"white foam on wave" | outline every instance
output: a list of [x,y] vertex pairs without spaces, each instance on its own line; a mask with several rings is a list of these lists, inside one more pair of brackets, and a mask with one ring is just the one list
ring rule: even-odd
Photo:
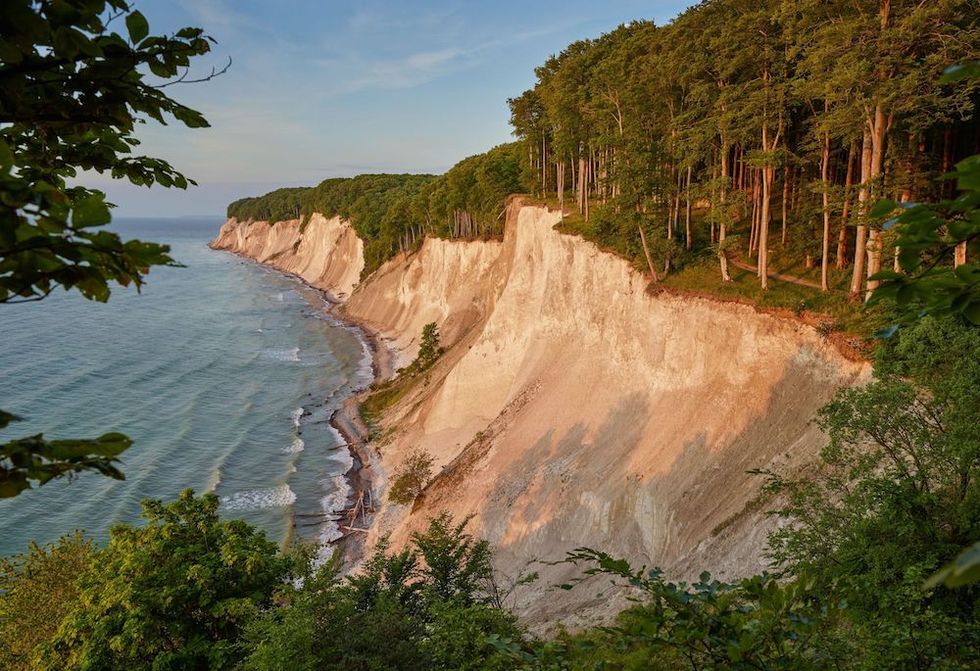
[[225,510],[234,511],[255,510],[290,506],[295,502],[296,496],[287,483],[285,483],[273,488],[246,490],[221,498],[221,505]]
[[354,459],[348,449],[339,449],[329,453],[325,458],[327,470],[332,475],[342,475],[349,471],[354,464]]
[[290,445],[282,449],[282,452],[286,454],[295,454],[303,451],[305,447],[305,444],[301,437],[295,437]]
[[299,362],[300,360],[299,353],[301,348],[297,347],[291,348],[266,348],[261,351],[262,356],[273,360],[287,362]]
[[331,424],[327,424],[326,428],[328,433],[334,438],[334,442],[333,442],[328,446],[333,448],[338,446],[345,445],[346,441],[342,433],[338,430]]
[[298,428],[300,425],[300,420],[302,416],[304,411],[302,407],[300,407],[293,410],[291,414],[292,423],[295,428]]
[[[321,508],[325,514],[330,515],[342,513],[348,506],[353,491],[345,476],[341,474],[325,478],[320,481],[321,487],[328,493],[321,498]],[[325,525],[321,535],[322,540],[324,533],[333,533],[330,528],[336,525]],[[340,534],[339,529],[335,532]]]
[[361,382],[366,385],[372,383],[374,376],[373,362],[374,358],[371,349],[366,338],[361,337],[362,355],[359,365],[359,371],[361,378]]

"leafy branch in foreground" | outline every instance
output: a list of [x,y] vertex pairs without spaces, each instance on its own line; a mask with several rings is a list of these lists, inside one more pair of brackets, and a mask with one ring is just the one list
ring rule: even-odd
[[[882,217],[897,212],[896,216],[884,223],[883,230],[897,229],[896,266],[893,270],[880,271],[871,278],[882,282],[872,296],[873,302],[894,301],[900,311],[902,322],[907,323],[925,314],[938,315],[959,314],[975,325],[980,325],[980,264],[968,262],[970,251],[980,237],[980,155],[973,155],[957,163],[954,171],[943,176],[945,181],[954,181],[959,194],[956,198],[935,203],[899,203],[886,199],[879,202],[871,212],[872,217]],[[940,81],[948,84],[980,79],[980,60],[948,67]],[[884,335],[892,335],[898,327],[891,327]]]
[[[52,479],[91,470],[116,479],[124,479],[123,473],[116,468],[117,456],[133,444],[130,438],[120,433],[108,433],[94,439],[75,439],[48,441],[40,434],[13,440],[0,444],[0,498],[12,497],[32,487],[32,481],[40,485]],[[14,415],[0,411],[0,428],[17,419]]]
[[[155,184],[184,188],[193,183],[163,160],[131,154],[139,143],[134,130],[148,118],[164,123],[167,114],[192,129],[209,125],[201,114],[173,100],[148,78],[149,74],[164,80],[181,77],[191,58],[209,53],[211,41],[200,28],[184,28],[172,36],[151,36],[146,19],[123,0],[58,2],[11,0],[0,9],[3,40],[0,49],[0,203],[0,303],[42,299],[56,286],[79,290],[85,297],[102,301],[109,297],[109,282],[140,286],[150,266],[172,264],[165,245],[136,241],[122,241],[117,234],[97,230],[110,222],[109,208],[103,193],[80,186],[68,187],[65,182],[87,169],[144,186]],[[110,30],[111,18],[125,14],[126,35]]]
[[980,325],[980,263],[968,261],[967,251],[980,239],[980,154],[960,161],[946,179],[955,179],[960,195],[954,199],[934,203],[900,204],[890,200],[879,201],[871,216],[882,217],[898,210],[898,214],[884,224],[884,228],[897,230],[898,263],[900,270],[884,270],[873,277],[883,282],[873,294],[873,302],[894,301],[904,314],[906,323],[920,314],[960,314],[975,325]]
[[[139,143],[134,130],[149,118],[165,125],[168,116],[193,129],[208,126],[203,116],[166,95],[162,89],[172,83],[208,80],[224,71],[213,70],[204,78],[188,79],[191,59],[208,53],[213,41],[198,28],[184,28],[169,36],[151,35],[146,18],[124,0],[5,0],[0,6],[0,305],[42,300],[58,287],[77,290],[86,298],[105,302],[110,296],[110,283],[140,287],[152,266],[175,265],[165,244],[125,239],[103,228],[111,221],[110,207],[101,191],[67,184],[83,171],[94,171],[141,186],[159,185],[184,189],[194,183],[161,159],[132,154]],[[126,436],[110,433],[95,439],[46,441],[41,434],[0,444],[0,497],[13,496],[36,483],[90,469],[119,479],[123,476],[114,465],[117,456],[132,443]],[[124,18],[125,34],[112,30],[118,18]],[[16,418],[4,412],[1,429]]]

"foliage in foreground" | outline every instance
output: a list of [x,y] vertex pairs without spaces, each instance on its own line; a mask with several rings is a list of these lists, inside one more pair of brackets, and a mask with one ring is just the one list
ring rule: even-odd
[[0,668],[10,671],[26,671],[35,668],[36,650],[55,635],[60,623],[79,596],[77,577],[88,569],[95,552],[93,544],[78,531],[44,547],[31,543],[26,553],[7,558],[0,562]]
[[705,573],[693,584],[667,582],[659,570],[634,569],[627,562],[598,551],[583,548],[569,554],[569,561],[588,565],[584,575],[604,575],[632,586],[639,604],[620,613],[614,625],[560,637],[527,653],[504,641],[499,644],[529,669],[675,669],[748,671],[754,669],[816,670],[842,667],[845,652],[832,629],[843,602],[835,603],[806,582],[798,581],[783,586],[773,575],[754,576],[735,583],[721,583]]
[[968,253],[980,237],[980,154],[962,160],[948,177],[960,192],[956,197],[935,203],[898,204],[887,199],[877,204],[875,214],[885,214],[898,210],[898,214],[884,225],[897,232],[898,268],[882,271],[874,277],[884,282],[875,292],[873,298],[876,302],[887,300],[896,302],[907,315],[906,321],[914,320],[916,314],[946,315],[958,314],[980,327],[980,263],[969,259]]
[[502,671],[513,667],[508,655],[490,644],[492,640],[522,637],[513,615],[492,605],[492,571],[490,546],[465,534],[466,520],[456,523],[445,513],[431,520],[425,532],[413,534],[411,547],[392,554],[383,541],[358,576],[340,579],[334,566],[328,564],[283,595],[284,605],[258,619],[248,633],[252,651],[244,666],[251,671],[360,671],[389,669],[410,670],[475,670]]
[[223,521],[217,516],[218,500],[213,494],[197,498],[187,489],[171,504],[147,500],[143,505],[144,527],[117,526],[112,529],[107,547],[100,549],[77,580],[78,598],[71,604],[54,637],[41,647],[39,669],[145,669],[232,668],[244,654],[239,642],[245,626],[272,603],[273,594],[290,574],[290,562],[266,536],[241,520]]

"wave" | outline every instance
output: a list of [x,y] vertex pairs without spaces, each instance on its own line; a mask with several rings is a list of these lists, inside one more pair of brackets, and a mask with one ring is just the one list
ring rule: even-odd
[[291,416],[292,422],[294,427],[299,429],[301,417],[303,416],[304,410],[301,406],[292,411]]
[[291,362],[299,362],[300,360],[299,353],[301,348],[297,347],[291,348],[266,348],[260,351],[260,354],[266,358],[278,361]]
[[293,504],[296,499],[296,495],[286,483],[273,488],[246,490],[221,498],[221,504],[224,509],[230,511],[241,511],[285,507]]
[[[336,515],[345,511],[349,505],[353,491],[344,474],[326,478],[320,482],[322,488],[328,493],[321,498],[321,508],[326,516]],[[342,535],[337,523],[327,523],[322,526],[320,536],[321,542],[329,542],[338,538]]]
[[296,454],[303,451],[305,447],[304,441],[299,437],[295,437],[292,442],[290,446],[282,448],[282,452],[285,454]]
[[337,449],[328,453],[324,458],[324,469],[331,475],[337,475],[344,474],[352,468],[354,464],[354,458],[349,449]]

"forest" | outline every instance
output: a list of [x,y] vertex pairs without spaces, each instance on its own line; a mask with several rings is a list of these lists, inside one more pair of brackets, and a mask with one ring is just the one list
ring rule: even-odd
[[502,236],[504,203],[508,195],[521,191],[520,166],[517,155],[520,149],[516,144],[506,144],[461,161],[443,175],[361,175],[351,178],[327,179],[315,187],[283,188],[259,197],[241,199],[228,205],[227,216],[243,220],[274,221],[305,218],[314,213],[348,218],[365,244],[365,274],[371,272],[397,253],[417,248],[426,236],[453,238]]
[[[637,21],[593,40],[577,41],[536,69],[536,86],[510,101],[514,131],[524,142],[537,193],[573,203],[578,214],[597,222],[584,228],[608,245],[636,256],[641,246],[654,279],[678,255],[700,249],[714,250],[719,261],[719,281],[729,281],[728,257],[749,258],[764,289],[774,265],[820,266],[819,284],[825,291],[844,279],[850,295],[868,295],[878,284],[877,273],[894,265],[895,236],[883,228],[888,216],[872,216],[872,204],[886,197],[899,204],[952,196],[952,185],[935,180],[965,157],[977,153],[980,131],[974,113],[977,85],[943,81],[945,68],[977,59],[980,46],[975,3],[967,1],[794,2],[725,0],[700,3],[664,27]],[[956,251],[956,264],[966,261],[966,247]]]

